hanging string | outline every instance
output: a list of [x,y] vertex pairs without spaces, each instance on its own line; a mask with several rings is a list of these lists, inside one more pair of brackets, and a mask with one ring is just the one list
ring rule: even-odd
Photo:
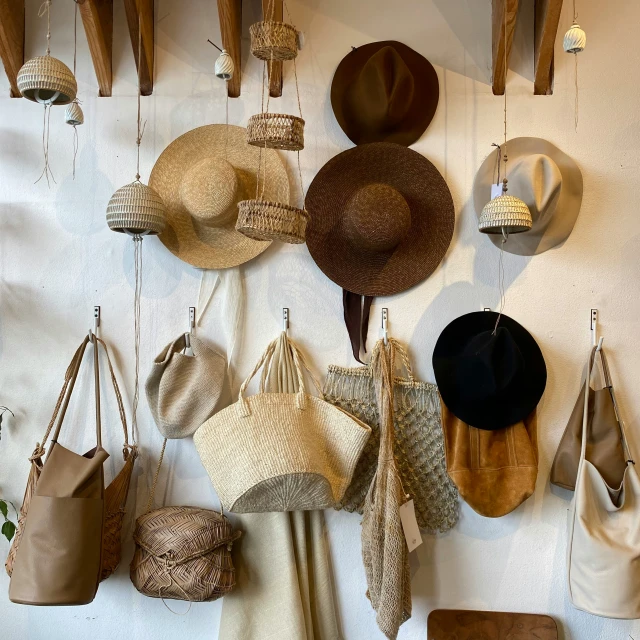
[[38,12],[38,16],[39,18],[43,17],[46,11],[47,17],[47,41],[46,56],[50,56],[50,41],[51,37],[50,14],[50,7],[52,0],[44,0]]
[[[76,77],[77,63],[77,28],[78,6],[80,0],[74,0],[75,5],[74,18],[74,44],[73,67],[73,72],[74,78]],[[76,172],[76,161],[79,144],[79,138],[77,129],[77,125],[73,124],[74,133],[73,146],[72,180],[75,180]],[[79,104],[81,103],[77,98],[73,101]]]
[[578,55],[576,51],[574,54],[574,59],[575,63],[574,67],[575,89],[575,95],[574,118],[574,129],[576,133],[578,129],[579,113],[579,99],[578,76]]
[[499,265],[498,273],[499,279],[500,305],[498,314],[492,335],[496,335],[498,327],[506,302],[505,280],[504,259],[503,261],[504,251],[504,245],[508,238],[508,233],[503,228],[503,235],[500,248]]
[[142,124],[141,117],[141,88],[142,66],[142,45],[141,22],[141,15],[139,12],[138,17],[138,70],[137,114],[137,138],[136,136],[137,155],[136,181],[140,182],[140,148],[142,139],[146,125],[146,121]]
[[578,15],[576,5],[576,0],[573,0],[573,22],[576,23],[577,23],[578,19]]
[[136,234],[133,238],[134,244],[134,264],[135,284],[134,307],[134,341],[135,363],[134,394],[132,408],[132,437],[137,440],[137,411],[139,400],[139,374],[140,352],[140,338],[141,332],[140,328],[141,304],[142,280],[142,247],[143,235]]
[[50,178],[55,184],[56,182],[49,164],[49,139],[50,121],[51,103],[45,103],[44,106],[43,135],[42,141],[43,145],[44,167],[42,172],[34,184],[36,184],[44,177],[46,178],[47,184],[50,188]]

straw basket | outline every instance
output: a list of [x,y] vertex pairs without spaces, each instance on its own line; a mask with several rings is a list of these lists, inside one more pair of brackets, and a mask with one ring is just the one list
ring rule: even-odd
[[112,197],[108,205],[106,218],[110,230],[137,235],[155,235],[160,233],[164,230],[166,222],[166,210],[163,202],[159,195],[150,187],[137,181],[119,188]]
[[248,237],[257,240],[277,240],[292,244],[301,244],[305,242],[307,224],[309,219],[309,215],[306,210],[297,208],[286,204],[259,200],[245,200],[238,203],[239,214],[236,226],[236,230]]
[[286,23],[275,21],[263,21],[255,23],[250,27],[251,45],[251,53],[257,58],[264,61],[287,61],[292,60],[297,57],[298,49],[298,37],[297,30],[291,25]]
[[304,128],[305,122],[302,118],[292,115],[269,113],[255,114],[249,118],[247,129],[247,142],[254,146],[291,151],[301,151],[304,147]]
[[61,61],[51,56],[47,55],[34,57],[26,62],[18,72],[17,83],[21,95],[29,100],[41,103],[57,105],[65,105],[70,103],[75,99],[77,91],[77,82],[71,70]]

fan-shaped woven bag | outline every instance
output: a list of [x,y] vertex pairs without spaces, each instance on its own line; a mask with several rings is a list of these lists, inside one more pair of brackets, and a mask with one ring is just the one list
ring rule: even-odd
[[[298,393],[264,393],[265,374],[279,340],[274,340],[243,384],[237,402],[216,414],[201,426],[194,435],[196,448],[225,509],[240,513],[323,509],[331,507],[341,500],[351,480],[354,469],[371,432],[367,425],[320,398],[306,393],[302,367],[308,369],[298,347],[289,339],[299,384]],[[260,393],[248,398],[244,397],[248,384],[264,364]]]

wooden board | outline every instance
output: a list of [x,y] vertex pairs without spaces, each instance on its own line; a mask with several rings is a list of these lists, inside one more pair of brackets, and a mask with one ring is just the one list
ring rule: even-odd
[[24,62],[25,9],[23,0],[0,0],[0,54],[11,88],[11,97],[21,97],[17,84],[17,75]]
[[[492,0],[492,51],[493,69],[492,82],[494,95],[504,95],[507,73],[512,46],[518,11],[518,0]],[[505,37],[505,10],[507,23],[506,28],[506,40]],[[505,46],[507,63],[505,68]]]
[[558,640],[557,625],[551,617],[544,615],[498,612],[458,610],[434,610],[429,615],[427,625],[427,640]]
[[535,7],[535,26],[534,41],[535,63],[534,95],[550,95],[553,91],[554,63],[554,51],[563,0],[536,0]]
[[105,97],[112,95],[112,56],[113,34],[113,0],[86,0],[78,5],[94,66],[99,88],[99,95]]
[[[126,14],[134,56],[141,75],[141,93],[146,96],[152,94],[153,88],[154,46],[154,0],[124,0]],[[141,60],[138,60],[139,42],[139,33],[138,28],[139,22],[142,35],[142,51]]]
[[230,54],[234,62],[235,68],[233,78],[227,82],[228,95],[235,98],[240,96],[241,88],[241,65],[242,61],[241,56],[242,1],[243,0],[217,0],[218,4],[218,10],[222,44],[223,48]]
[[[283,80],[283,61],[274,61],[267,64],[269,76],[269,92],[271,97],[280,97],[282,94]],[[265,19],[274,20],[279,22],[283,21],[283,0],[262,0],[263,15]]]

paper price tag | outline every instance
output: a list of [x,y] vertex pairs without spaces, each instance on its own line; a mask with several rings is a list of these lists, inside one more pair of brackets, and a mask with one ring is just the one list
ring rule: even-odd
[[414,504],[414,500],[410,500],[399,507],[400,516],[404,534],[409,552],[413,551],[423,543],[420,530],[416,518]]
[[492,184],[491,189],[491,198],[492,200],[499,196],[501,196],[503,191],[503,187],[502,184]]

